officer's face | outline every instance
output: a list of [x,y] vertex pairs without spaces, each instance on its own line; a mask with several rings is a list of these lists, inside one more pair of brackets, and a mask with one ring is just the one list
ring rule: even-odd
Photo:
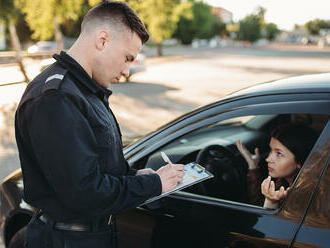
[[129,68],[130,64],[134,61],[142,46],[142,42],[138,35],[134,32],[128,31],[123,31],[123,33],[116,35],[111,36],[111,33],[109,33],[109,37],[104,44],[104,48],[99,52],[95,60],[93,73],[92,77],[95,79],[98,84],[106,88],[110,87],[110,85],[115,83],[119,81],[122,76],[128,77],[129,73]]

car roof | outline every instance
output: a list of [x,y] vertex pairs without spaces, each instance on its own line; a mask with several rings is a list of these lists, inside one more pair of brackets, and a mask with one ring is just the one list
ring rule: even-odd
[[226,97],[221,99],[222,100],[229,98],[235,98],[255,96],[261,95],[276,94],[301,93],[330,93],[330,73],[323,73],[321,74],[316,74],[300,76],[292,77],[273,81],[255,85],[238,91],[231,94]]

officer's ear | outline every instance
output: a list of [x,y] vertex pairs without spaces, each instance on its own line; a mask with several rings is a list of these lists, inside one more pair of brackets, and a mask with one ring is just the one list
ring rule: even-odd
[[108,31],[102,30],[96,33],[96,44],[95,44],[97,49],[100,50],[100,51],[104,49],[107,44],[105,43],[110,42],[110,33]]

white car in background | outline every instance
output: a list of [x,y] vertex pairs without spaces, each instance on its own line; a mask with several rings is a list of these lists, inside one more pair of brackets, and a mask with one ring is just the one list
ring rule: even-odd
[[140,53],[136,56],[138,57],[131,63],[129,71],[129,76],[127,77],[125,77],[126,82],[130,81],[130,78],[132,75],[142,71],[145,71],[146,69],[145,61],[146,59],[146,55],[142,53]]
[[29,47],[27,50],[29,54],[37,53],[37,52],[54,51],[54,53],[57,49],[57,45],[55,41],[40,41],[35,44]]
[[[125,81],[128,82],[129,82],[132,75],[142,71],[145,71],[146,69],[145,61],[146,59],[146,55],[142,53],[140,53],[136,56],[138,57],[131,63],[129,71],[129,76],[127,77],[125,77]],[[53,58],[48,58],[50,59],[45,59],[41,61],[40,66],[40,71],[42,71],[50,65],[54,63],[56,60]]]

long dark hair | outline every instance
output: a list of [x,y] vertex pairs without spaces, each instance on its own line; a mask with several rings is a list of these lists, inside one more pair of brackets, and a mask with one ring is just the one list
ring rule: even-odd
[[[286,124],[277,127],[271,132],[271,136],[279,141],[288,149],[293,153],[296,162],[302,166],[307,158],[316,141],[318,136],[316,132],[311,128],[307,126],[300,124]],[[276,180],[276,187],[277,189],[282,186],[287,187],[289,186],[288,182],[283,178]],[[295,173],[294,177],[299,173],[299,168]]]

